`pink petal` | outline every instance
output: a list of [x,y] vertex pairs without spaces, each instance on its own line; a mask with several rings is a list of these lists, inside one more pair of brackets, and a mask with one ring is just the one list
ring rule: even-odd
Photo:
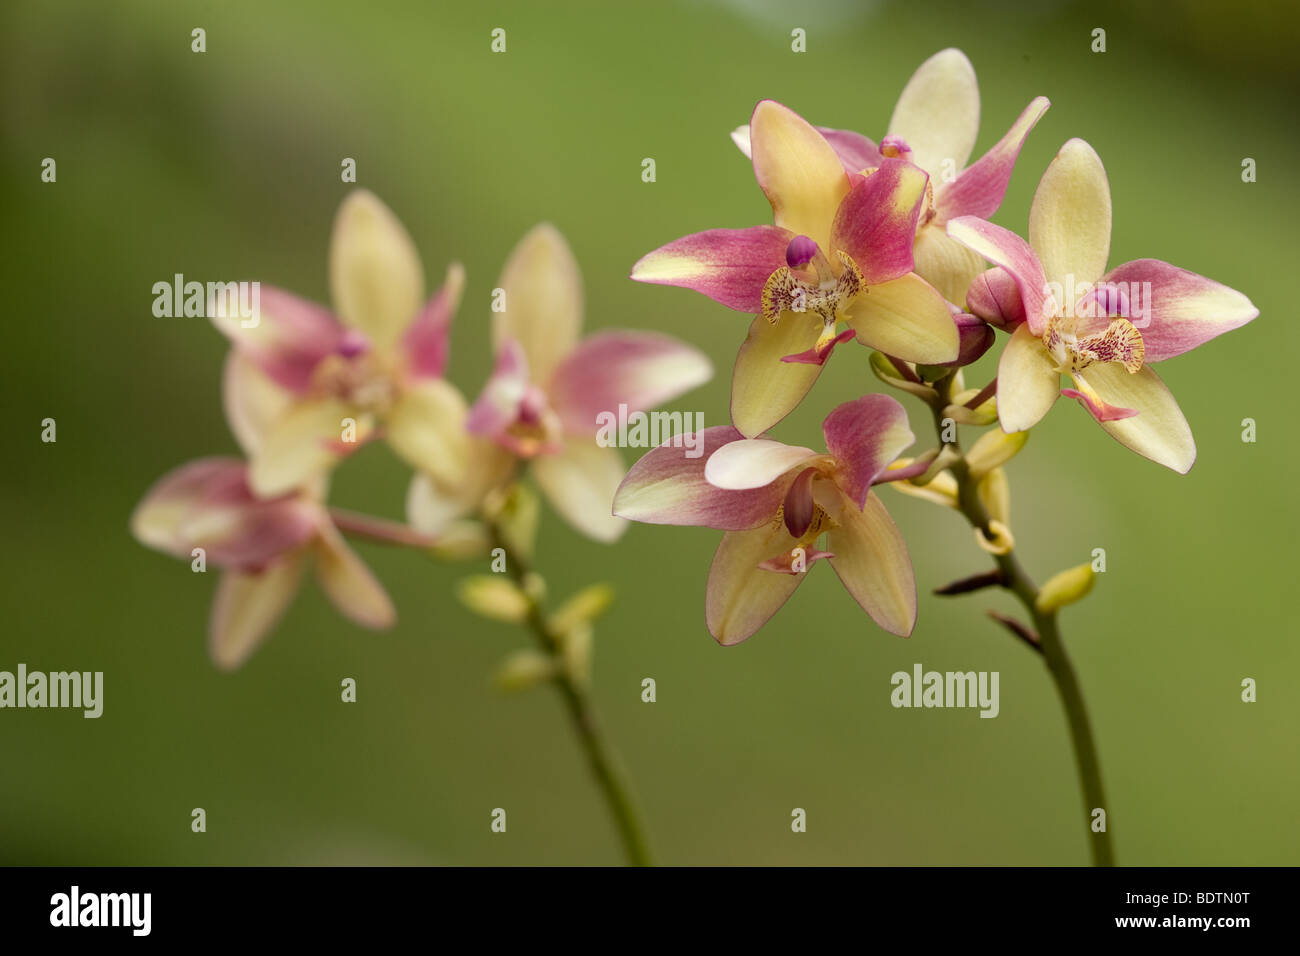
[[409,373],[418,378],[433,378],[442,376],[446,367],[449,351],[449,330],[452,319],[459,305],[464,282],[464,268],[458,263],[453,263],[449,268],[443,285],[428,301],[405,332],[403,342]]
[[795,234],[775,226],[756,226],[743,229],[715,229],[682,237],[648,254],[634,265],[630,277],[636,281],[689,288],[737,311],[755,313],[760,312],[762,288],[773,272],[786,264],[786,249]]
[[1050,105],[1048,98],[1039,96],[1030,103],[1003,138],[978,161],[960,173],[953,182],[938,185],[935,191],[935,203],[937,218],[940,223],[952,218],[968,215],[986,219],[994,214],[1001,204],[1019,153],[1027,136]]
[[909,427],[906,412],[898,401],[887,395],[871,394],[838,406],[823,421],[823,431],[828,451],[836,460],[835,481],[851,501],[861,508],[872,483],[902,451],[916,440]]
[[865,177],[854,176],[852,188],[840,205],[832,228],[832,250],[845,252],[856,262],[867,285],[882,283],[910,272],[914,266],[913,247],[917,224],[928,178],[920,168],[902,160],[885,159],[875,172]]
[[548,392],[551,404],[569,432],[589,436],[594,435],[599,424],[597,416],[604,412],[619,415],[621,406],[629,413],[653,408],[708,381],[712,375],[712,364],[702,352],[671,337],[651,332],[606,331],[591,335],[563,360],[554,373]]
[[1139,414],[1137,410],[1129,408],[1124,408],[1107,403],[1095,394],[1090,395],[1082,391],[1070,388],[1061,388],[1061,394],[1066,397],[1077,399],[1089,412],[1095,420],[1099,422],[1116,421],[1135,416]]
[[820,344],[802,352],[781,357],[781,361],[786,363],[824,365],[835,348],[839,345],[856,337],[856,331],[848,328],[831,339],[824,344]]
[[966,294],[966,306],[975,316],[996,327],[1009,331],[1025,321],[1024,304],[1015,280],[1003,267],[995,266],[974,279]]
[[185,560],[191,559],[193,548],[204,548],[208,561],[218,567],[257,571],[298,548],[316,535],[321,518],[319,509],[295,495],[259,500],[249,487],[247,465],[238,459],[212,458],[187,463],[164,476],[146,494],[130,519],[133,533],[143,544]]
[[841,130],[818,127],[817,129],[831,146],[848,173],[861,173],[864,169],[877,167],[881,165],[883,158],[876,143],[862,134],[846,130]]
[[961,216],[947,223],[947,234],[995,264],[1003,267],[1015,281],[1020,293],[1024,312],[1030,331],[1037,335],[1043,335],[1048,318],[1058,313],[1058,305],[1048,290],[1042,264],[1027,242],[1008,230],[971,216]]
[[772,521],[781,503],[785,488],[774,487],[746,490],[722,490],[710,484],[704,477],[706,462],[719,448],[744,438],[739,431],[729,426],[716,426],[685,437],[678,436],[646,454],[628,472],[614,495],[613,511],[616,516],[644,523],[701,526],[733,531],[757,527]]
[[214,317],[214,323],[230,340],[237,351],[251,361],[281,387],[300,395],[309,388],[316,367],[324,358],[339,351],[343,343],[346,330],[328,309],[275,287],[262,285],[259,291],[259,312],[256,326],[245,328],[240,317],[236,315]]
[[1130,310],[1137,314],[1126,316],[1142,331],[1146,362],[1157,362],[1186,352],[1226,332],[1241,326],[1258,316],[1258,310],[1245,295],[1215,281],[1156,259],[1141,259],[1122,264],[1106,275],[1097,285],[1110,284],[1126,291]]

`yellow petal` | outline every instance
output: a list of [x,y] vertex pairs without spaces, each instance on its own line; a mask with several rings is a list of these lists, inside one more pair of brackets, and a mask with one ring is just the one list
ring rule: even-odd
[[303,567],[303,556],[299,551],[257,573],[224,571],[219,582],[209,621],[209,652],[214,664],[222,670],[232,670],[240,666],[252,653],[284,614],[297,592]]
[[582,280],[578,265],[564,237],[548,222],[532,228],[512,251],[498,284],[505,293],[505,310],[493,313],[493,351],[499,353],[505,340],[514,339],[524,350],[532,382],[544,385],[557,365],[577,344],[583,316]]
[[428,473],[443,485],[460,486],[465,480],[472,437],[465,430],[464,425],[468,411],[466,402],[457,389],[444,379],[426,379],[405,390],[385,418],[386,437],[393,450],[418,471]]
[[1128,418],[1098,423],[1117,441],[1141,455],[1181,474],[1189,471],[1196,458],[1196,448],[1190,428],[1173,395],[1151,367],[1144,367],[1132,375],[1120,365],[1113,363],[1097,363],[1074,375],[1111,405],[1138,410],[1138,415]]
[[952,238],[948,237],[941,226],[929,224],[918,229],[913,249],[915,266],[914,271],[933,286],[948,301],[958,305],[964,305],[967,292],[973,280],[986,269],[983,258]]
[[915,273],[909,273],[897,279],[870,287],[852,303],[847,320],[861,343],[906,361],[927,364],[948,362],[958,358],[959,334],[950,309],[936,290]]
[[721,645],[734,645],[750,637],[782,606],[802,581],[806,573],[784,574],[759,568],[760,563],[789,551],[797,545],[780,520],[756,529],[726,533],[716,551],[709,571],[706,606],[706,621],[709,631]]
[[747,437],[755,437],[770,428],[796,407],[819,377],[822,367],[814,364],[781,362],[782,357],[803,352],[814,347],[823,327],[821,321],[804,314],[785,312],[773,324],[761,316],[756,317],[751,324],[748,335],[738,354],[733,373],[731,397],[732,424]]
[[839,491],[820,494],[818,499],[838,527],[833,527],[828,534],[828,550],[834,555],[828,560],[844,586],[863,609],[884,629],[900,636],[909,636],[915,624],[917,605],[914,575],[909,555],[901,533],[876,494],[869,494],[863,509],[859,510]]
[[936,179],[942,175],[945,160],[952,160],[954,175],[964,168],[973,148],[978,131],[980,103],[975,71],[967,57],[960,50],[949,48],[933,55],[917,69],[900,95],[889,124],[889,134],[903,137],[912,151],[912,161]]
[[[1076,138],[1066,143],[1043,175],[1032,202],[1029,220],[1028,242],[1040,259],[1047,281],[1061,284],[1066,293],[1073,286],[1094,282],[1105,273],[1111,232],[1111,198],[1106,174],[1099,156],[1087,142]],[[1067,314],[1073,314],[1074,302],[1064,301],[1063,306]]]
[[396,623],[396,611],[387,593],[372,572],[332,526],[326,525],[317,541],[316,556],[316,574],[320,586],[337,610],[358,625],[371,629],[387,629]]
[[534,480],[555,509],[577,530],[598,541],[613,542],[626,531],[627,520],[612,516],[613,499],[627,469],[615,448],[598,446],[595,442],[570,441],[559,454],[539,456],[532,460],[530,468]]
[[278,385],[235,349],[231,349],[223,366],[222,399],[228,425],[246,455],[251,457],[261,445],[264,437],[293,404],[293,394]]
[[1003,430],[1007,432],[1022,431],[1035,425],[1050,409],[1059,395],[1060,377],[1042,341],[1031,333],[1027,325],[1019,325],[1005,347],[998,366],[997,407]]
[[356,447],[365,441],[371,429],[369,420],[347,404],[334,398],[296,402],[270,429],[253,453],[250,463],[250,485],[260,497],[271,497],[300,488],[325,475],[340,459],[344,450],[353,447],[341,441],[350,428],[344,422],[349,419],[356,422]]
[[832,147],[818,131],[796,113],[775,101],[765,100],[758,104],[751,119],[750,138],[755,176],[772,206],[775,225],[814,239],[825,251],[830,249],[831,227],[840,203],[849,190],[849,179]]
[[355,190],[343,201],[335,220],[329,253],[330,287],[335,309],[346,324],[365,333],[377,349],[387,349],[393,345],[415,317],[423,301],[424,275],[414,243],[402,224],[387,206],[368,190]]

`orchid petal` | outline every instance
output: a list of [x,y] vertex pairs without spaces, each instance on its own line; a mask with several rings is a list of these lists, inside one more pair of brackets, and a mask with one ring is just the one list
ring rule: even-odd
[[255,574],[229,570],[222,574],[210,613],[208,642],[210,656],[214,664],[222,670],[234,670],[243,664],[284,615],[296,594],[300,583],[304,560],[302,554],[295,554]]
[[360,626],[374,630],[390,628],[396,623],[396,611],[386,591],[371,571],[331,524],[325,524],[316,547],[316,571],[318,582],[333,605],[345,616]]
[[732,490],[756,489],[770,485],[793,469],[825,456],[807,448],[787,445],[767,439],[743,439],[725,444],[709,457],[703,474],[708,483],[719,489]]
[[1158,375],[1147,366],[1132,374],[1116,363],[1096,363],[1073,375],[1077,383],[1090,387],[1106,404],[1137,410],[1136,416],[1098,423],[1117,441],[1141,455],[1182,474],[1190,470],[1197,456],[1192,433],[1175,399]]
[[1043,265],[1029,244],[1009,230],[974,217],[965,216],[949,221],[946,228],[947,234],[994,264],[1005,269],[1014,280],[1019,290],[1026,322],[1035,335],[1043,335],[1049,318],[1059,313],[1061,306],[1049,292]]
[[716,426],[691,435],[689,440],[676,436],[643,456],[626,474],[614,495],[613,512],[621,518],[655,524],[704,526],[724,530],[746,530],[768,523],[777,512],[784,492],[778,484],[751,490],[722,490],[705,479],[706,464],[714,453],[728,444],[744,439],[739,431],[729,426]]
[[1025,321],[1024,305],[1016,280],[1003,267],[995,266],[975,277],[966,293],[966,304],[971,313],[990,324],[1008,331],[1013,331],[1015,326]]
[[632,267],[631,278],[637,281],[692,289],[731,309],[751,313],[760,312],[762,288],[772,273],[786,264],[786,250],[795,234],[776,226],[759,226],[742,229],[715,229],[687,236],[669,243],[643,257]]
[[252,456],[261,444],[265,435],[293,404],[293,393],[279,386],[251,360],[241,354],[238,349],[230,349],[223,367],[222,380],[222,403],[230,429],[246,455]]
[[915,72],[900,95],[889,124],[888,134],[902,137],[912,149],[912,160],[933,177],[939,176],[945,160],[951,160],[954,169],[959,170],[964,167],[976,140],[979,124],[979,95],[975,72],[968,58],[959,50],[950,47],[930,57]]
[[849,593],[878,625],[889,632],[905,637],[911,634],[915,624],[917,609],[916,586],[910,557],[901,533],[877,495],[868,493],[862,509],[836,488],[819,488],[818,500],[834,524],[828,534],[831,566]]
[[709,571],[706,604],[706,620],[709,631],[718,643],[728,646],[742,642],[756,632],[788,599],[804,578],[806,574],[781,574],[761,568],[760,564],[777,556],[789,554],[799,543],[790,536],[782,522],[775,522],[752,530],[727,532],[717,548]]
[[[1130,318],[1141,331],[1146,362],[1156,362],[1179,355],[1233,329],[1240,327],[1258,316],[1259,311],[1244,294],[1208,278],[1156,259],[1141,259],[1122,264],[1106,275],[1097,285],[1114,284],[1132,289],[1140,287],[1144,310],[1149,310],[1143,323],[1136,315]],[[1148,298],[1145,283],[1150,283]]]
[[934,288],[913,272],[888,282],[869,287],[866,294],[854,299],[845,320],[857,333],[858,342],[905,361],[927,364],[947,362],[957,358],[960,343],[959,334],[948,304]]
[[1021,431],[1030,428],[1043,418],[1055,402],[1059,394],[1060,375],[1042,341],[1034,336],[1026,324],[1017,327],[1004,349],[998,364],[997,407],[1003,430],[1007,432]]
[[[341,458],[359,448],[370,436],[370,422],[351,405],[335,398],[303,400],[292,405],[263,437],[261,444],[254,450],[250,463],[250,482],[255,492],[262,497],[279,495],[299,488],[327,473]],[[344,443],[342,439],[347,418],[357,423],[356,443]]]
[[627,521],[612,514],[612,502],[625,473],[624,465],[616,449],[598,446],[594,441],[571,441],[559,453],[539,455],[531,461],[531,474],[541,490],[560,515],[580,532],[598,541],[614,542],[626,531]]
[[1018,156],[1028,135],[1051,104],[1046,97],[1039,96],[1028,105],[1002,139],[974,164],[959,173],[952,182],[943,182],[935,189],[935,209],[939,223],[958,216],[969,215],[987,219],[997,211],[1003,199]]
[[[245,319],[215,295],[209,303],[208,312],[215,326],[229,339],[236,350],[256,365],[278,385],[295,394],[301,394],[309,389],[316,368],[323,359],[337,351],[345,331],[329,309],[274,287],[260,284],[258,294],[258,307],[255,319]],[[254,323],[245,327],[245,320]]]
[[[1076,138],[1067,142],[1049,165],[1038,185],[1030,208],[1028,240],[1042,264],[1046,279],[1067,288],[1093,282],[1105,272],[1111,233],[1111,197],[1104,166],[1094,149],[1084,140]],[[1062,306],[1069,312],[1074,304],[1066,301]]]
[[493,314],[492,337],[494,351],[499,352],[506,340],[515,340],[522,346],[535,383],[544,383],[561,360],[577,344],[583,316],[582,280],[578,265],[565,239],[553,225],[544,222],[530,230],[512,251],[498,284],[505,293],[505,309]]
[[591,335],[561,362],[552,378],[549,395],[552,406],[569,432],[589,437],[595,434],[602,413],[618,416],[621,406],[628,412],[642,411],[660,405],[708,381],[713,371],[710,361],[702,352],[669,336],[650,332],[606,331]]
[[854,176],[852,187],[839,206],[834,218],[831,235],[831,250],[847,252],[858,267],[866,284],[874,285],[894,279],[911,271],[913,267],[913,246],[920,209],[926,190],[927,176],[919,167],[899,159],[886,159],[876,171],[868,176]]
[[371,192],[357,189],[343,201],[335,219],[329,253],[330,288],[333,302],[344,323],[364,333],[378,350],[386,350],[396,343],[415,316],[423,299],[424,277],[418,254],[409,233],[390,209]]
[[755,436],[769,429],[792,411],[809,391],[821,373],[822,365],[810,363],[783,362],[786,356],[799,354],[815,347],[823,327],[822,323],[805,314],[785,312],[773,323],[759,315],[752,321],[746,340],[740,348],[733,372],[730,409],[733,423],[745,436]]
[[416,470],[428,473],[441,482],[454,485],[464,480],[471,438],[465,429],[468,410],[464,399],[455,387],[443,379],[427,379],[405,390],[391,408],[386,418],[386,438],[393,450]]
[[836,153],[821,134],[796,113],[775,101],[764,100],[757,105],[751,119],[750,130],[755,176],[773,209],[775,224],[797,235],[807,235],[826,249],[837,208],[849,189],[849,179]]
[[959,305],[963,303],[973,280],[984,270],[985,266],[981,256],[945,234],[941,227],[931,224],[918,229],[913,249],[914,271],[933,286],[948,301]]
[[417,473],[408,489],[406,501],[407,522],[419,532],[436,537],[446,531],[451,524],[474,513],[490,492],[507,484],[517,463],[513,456],[493,442],[476,436],[468,436],[465,462],[459,480],[453,483],[442,482],[425,473]]
[[458,263],[452,263],[448,268],[443,284],[424,306],[407,329],[403,338],[403,344],[408,372],[416,378],[431,378],[443,376],[447,363],[449,352],[449,334],[451,322],[460,304],[465,278],[464,268]]
[[910,429],[906,412],[898,401],[887,395],[873,394],[837,406],[823,421],[823,431],[828,451],[836,460],[836,482],[848,497],[859,509],[863,507],[871,484],[903,450],[913,444],[915,437]]
[[857,132],[819,127],[818,131],[831,146],[840,160],[847,173],[860,173],[866,169],[879,167],[884,159],[877,144],[867,137]]

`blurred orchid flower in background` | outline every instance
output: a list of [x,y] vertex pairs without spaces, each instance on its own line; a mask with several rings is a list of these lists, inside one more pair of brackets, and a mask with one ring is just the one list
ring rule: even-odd
[[131,531],[142,544],[189,561],[198,547],[204,550],[204,561],[223,569],[210,615],[208,648],[214,664],[225,670],[235,669],[247,659],[284,614],[296,594],[308,559],[314,559],[317,581],[339,611],[361,626],[379,630],[393,625],[397,617],[387,593],[333,525],[319,493],[302,490],[271,498],[258,498],[252,491],[246,462],[236,458],[204,458],[182,465],[159,480],[146,494],[131,518]]
[[[998,266],[1014,281],[1020,300],[1003,323],[1015,328],[998,364],[997,409],[1005,432],[1029,429],[1045,415],[1060,393],[1078,399],[1107,432],[1131,450],[1180,473],[1189,471],[1197,455],[1191,431],[1175,399],[1149,364],[1179,355],[1258,316],[1258,311],[1245,295],[1207,278],[1154,259],[1135,260],[1106,271],[1111,231],[1111,197],[1104,167],[1094,149],[1082,139],[1069,140],[1041,178],[1030,209],[1028,243],[1008,230],[973,217],[959,217],[948,223],[948,234]],[[995,272],[974,288],[977,311],[997,310],[1006,299],[1006,280]],[[1060,374],[1070,374],[1076,388],[1060,390]]]
[[[905,636],[912,632],[916,616],[916,591],[911,563],[902,535],[871,487],[914,439],[901,404],[887,395],[869,395],[836,407],[823,422],[827,454],[766,439],[746,439],[736,428],[716,427],[703,431],[704,458],[686,458],[681,441],[669,441],[644,456],[628,473],[615,495],[615,514],[646,523],[704,526],[726,531],[710,568],[705,615],[710,633],[723,645],[737,644],[754,634],[788,599],[813,563],[825,557],[855,601],[885,630]],[[825,533],[830,551],[817,550],[816,543]]]
[[450,266],[443,287],[424,303],[424,274],[412,240],[396,216],[371,192],[357,189],[344,200],[336,216],[329,251],[330,286],[335,312],[278,289],[262,287],[259,321],[251,327],[212,308],[213,322],[232,342],[234,354],[223,385],[227,416],[237,433],[248,419],[259,419],[264,434],[250,460],[250,483],[261,496],[283,495],[327,473],[340,460],[380,433],[379,428],[395,452],[412,466],[453,487],[466,480],[456,453],[464,400],[442,377],[447,361],[449,324],[460,300],[464,276],[459,264]]
[[[817,128],[839,157],[846,171],[852,173],[880,166],[885,158],[894,157],[913,162],[931,177],[915,235],[914,270],[951,302],[960,305],[973,278],[983,270],[980,258],[944,234],[947,220],[967,214],[987,219],[999,209],[1025,138],[1051,104],[1046,97],[1036,97],[1023,111],[1004,136],[975,163],[965,166],[979,133],[980,99],[974,68],[964,53],[952,47],[934,54],[918,68],[907,83],[895,107],[885,138],[878,144],[858,132],[821,127]],[[731,137],[748,158],[752,153],[749,126],[734,129]]]
[[[758,435],[785,417],[811,389],[833,347],[850,338],[903,360],[939,364],[957,358],[958,332],[944,299],[913,271],[913,242],[928,183],[923,170],[902,160],[886,158],[866,174],[846,171],[833,147],[822,134],[794,112],[769,99],[757,105],[749,126],[755,176],[772,207],[775,225],[736,229],[715,229],[686,236],[649,253],[635,264],[630,277],[641,282],[689,287],[737,311],[757,313],[735,364],[731,407],[733,423],[746,436]],[[849,331],[836,333],[840,322],[848,323]]]
[[[712,364],[702,352],[661,333],[613,330],[601,331],[578,341],[583,318],[583,296],[580,270],[563,236],[549,223],[532,228],[511,253],[498,285],[504,294],[503,307],[493,313],[494,371],[464,423],[468,431],[527,463],[532,477],[557,512],[579,531],[598,541],[616,541],[627,525],[610,514],[610,503],[626,469],[618,450],[597,444],[598,414],[636,413],[661,404],[709,380]],[[414,524],[422,528],[427,514],[435,513],[445,502],[429,481],[419,478],[410,498]]]

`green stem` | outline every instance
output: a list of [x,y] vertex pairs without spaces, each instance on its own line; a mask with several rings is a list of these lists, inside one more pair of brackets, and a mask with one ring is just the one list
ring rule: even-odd
[[[1094,866],[1114,866],[1114,855],[1109,827],[1101,832],[1092,832],[1091,811],[1096,808],[1107,808],[1096,746],[1080,685],[1063,643],[1056,611],[1044,612],[1038,609],[1039,589],[1020,563],[1012,549],[1003,554],[994,555],[1001,577],[1001,585],[1017,597],[1029,615],[1038,638],[1038,647],[1060,697],[1069,729],[1086,809],[1085,818]],[[958,508],[972,526],[991,541],[995,536],[990,526],[990,517],[978,494],[977,483],[971,476],[967,462],[963,456],[949,468],[958,485]],[[942,436],[943,399],[933,407],[936,430]],[[937,384],[940,396],[947,395],[950,379]],[[953,441],[952,448],[959,450]]]
[[529,585],[530,569],[526,560],[512,548],[496,522],[485,516],[484,520],[492,536],[494,548],[501,548],[505,555],[506,569],[528,598],[528,611],[525,622],[543,652],[561,663],[553,680],[561,695],[592,772],[602,791],[619,833],[628,862],[636,866],[648,866],[652,863],[644,828],[632,797],[630,787],[596,719],[591,697],[584,683],[577,680],[562,665],[560,640],[550,627],[543,609]]

